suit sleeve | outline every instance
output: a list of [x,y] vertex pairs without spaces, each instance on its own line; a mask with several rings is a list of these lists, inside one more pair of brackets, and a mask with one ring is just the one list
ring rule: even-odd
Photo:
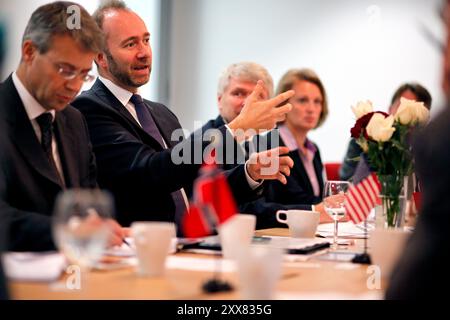
[[1,164],[0,177],[0,224],[2,241],[6,241],[5,248],[9,251],[47,251],[56,249],[52,237],[51,217],[36,213],[20,210],[12,207],[7,203],[6,198],[7,189],[6,188],[6,179],[7,175],[5,166],[7,165],[6,161]]
[[82,128],[84,132],[85,138],[81,141],[87,141],[86,151],[88,167],[87,176],[83,177],[81,182],[81,186],[87,188],[98,188],[97,177],[97,170],[96,159],[93,151],[92,146],[91,140],[89,135],[88,126],[84,117],[81,115]]
[[10,251],[49,251],[56,250],[52,235],[52,225],[50,217],[41,214],[19,210],[11,207],[3,201],[0,201],[0,209],[4,214],[5,219],[9,224],[9,235],[7,239],[7,249]]
[[[155,188],[160,192],[170,193],[183,187],[189,187],[197,176],[202,160],[203,152],[210,142],[204,141],[202,135],[193,136],[181,141],[170,149],[160,150],[149,141],[143,141],[133,127],[118,114],[87,98],[80,98],[74,104],[84,115],[89,125],[89,132],[93,145],[99,170],[99,181],[103,180],[109,185],[123,185],[136,184],[145,186],[150,191]],[[231,170],[227,175],[232,189],[241,190],[243,196],[248,195],[251,191],[247,183],[243,184],[245,177],[242,166]],[[224,126],[218,129],[224,138],[230,134]],[[242,198],[241,194],[238,199]]]

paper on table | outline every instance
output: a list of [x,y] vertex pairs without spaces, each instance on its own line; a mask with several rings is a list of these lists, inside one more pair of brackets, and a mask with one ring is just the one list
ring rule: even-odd
[[185,257],[169,256],[166,261],[166,267],[170,269],[175,269],[197,271],[201,271],[212,272],[218,270],[220,262],[220,270],[223,272],[234,272],[236,269],[236,265],[234,261],[222,259],[220,261],[216,259],[212,259],[196,258]]
[[[130,238],[125,238],[125,240],[128,244],[123,243],[122,245],[107,249],[104,254],[104,255],[108,256],[117,257],[132,257],[136,256],[136,254],[134,242],[133,238],[129,237]],[[171,254],[175,253],[177,249],[177,245],[178,241],[177,238],[173,238],[171,244],[170,251],[169,249],[169,254]]]
[[279,248],[286,249],[298,249],[307,247],[326,242],[330,241],[322,238],[297,238],[278,236],[265,236],[263,237],[271,240],[267,242],[266,241],[266,245]]
[[[338,225],[338,237],[356,238],[361,239],[365,237],[366,233],[362,229],[355,225],[351,222],[343,222]],[[334,223],[328,223],[326,224],[320,224],[317,229],[317,233],[322,236],[327,237],[333,237]]]
[[119,257],[132,257],[136,255],[134,244],[134,242],[132,238],[125,238],[125,240],[130,245],[128,245],[124,243],[123,242],[121,246],[116,246],[112,248],[105,250],[104,255],[108,256]]
[[53,281],[58,279],[67,266],[67,262],[65,258],[62,254],[55,252],[40,253],[22,252],[10,252],[2,255],[2,259],[5,271],[7,277],[14,280],[33,281]]

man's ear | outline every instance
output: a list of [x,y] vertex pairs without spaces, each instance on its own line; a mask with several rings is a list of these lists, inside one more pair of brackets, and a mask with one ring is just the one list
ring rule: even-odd
[[28,63],[32,62],[35,57],[37,52],[37,48],[36,47],[31,40],[25,40],[22,46],[22,60],[27,63]]
[[99,52],[95,58],[95,61],[100,68],[103,69],[107,69],[108,67],[107,59],[105,53],[101,52],[100,53]]

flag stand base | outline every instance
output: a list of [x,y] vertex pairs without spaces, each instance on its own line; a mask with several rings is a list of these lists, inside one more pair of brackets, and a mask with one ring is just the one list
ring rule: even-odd
[[232,291],[233,287],[228,283],[219,279],[215,278],[214,278],[205,282],[202,286],[203,291],[207,293],[212,293],[225,292]]
[[371,259],[369,254],[367,253],[363,253],[361,254],[357,254],[352,260],[353,263],[366,264],[370,265],[371,263]]

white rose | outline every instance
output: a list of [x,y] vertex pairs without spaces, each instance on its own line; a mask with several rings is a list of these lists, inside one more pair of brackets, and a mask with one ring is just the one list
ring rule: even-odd
[[358,102],[356,106],[351,106],[351,108],[353,112],[355,115],[356,119],[358,119],[369,113],[373,111],[373,106],[371,101],[367,100],[368,101],[362,101]]
[[371,118],[367,126],[366,131],[369,136],[374,140],[380,142],[385,142],[389,140],[392,136],[395,130],[393,126],[394,120],[393,116],[386,117],[382,114],[376,112]]
[[427,123],[429,121],[430,113],[429,109],[425,107],[424,103],[422,101],[418,107],[417,105],[417,117],[418,123],[423,125]]
[[423,102],[415,102],[417,101],[407,99],[402,97],[400,100],[400,105],[395,115],[395,120],[399,121],[402,125],[410,125],[410,124],[414,125],[418,123],[424,124],[428,121],[429,117],[429,110],[425,107]]

